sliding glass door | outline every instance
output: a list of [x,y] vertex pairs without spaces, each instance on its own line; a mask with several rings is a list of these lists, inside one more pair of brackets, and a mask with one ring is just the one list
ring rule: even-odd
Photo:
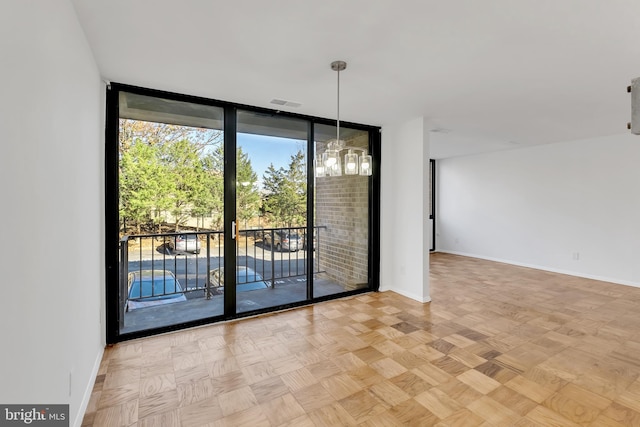
[[222,300],[211,287],[207,276],[223,263],[224,234],[221,230],[224,219],[224,110],[219,107],[124,91],[118,94],[118,171],[119,191],[118,222],[120,245],[120,275],[118,288],[119,333],[123,334],[170,326],[223,314]]
[[[376,175],[325,176],[314,173],[314,160],[323,156],[335,129],[331,121],[264,110],[113,83],[107,94],[107,285],[107,342],[111,342],[298,305],[377,288],[377,246],[370,233],[377,228]],[[380,143],[376,128],[343,126],[344,156],[354,150],[362,155]]]
[[307,231],[307,169],[308,121],[274,115],[241,110],[237,114],[236,183],[236,215],[238,228],[236,268],[236,312],[243,313],[302,302],[308,299],[307,285],[308,281],[306,241]]

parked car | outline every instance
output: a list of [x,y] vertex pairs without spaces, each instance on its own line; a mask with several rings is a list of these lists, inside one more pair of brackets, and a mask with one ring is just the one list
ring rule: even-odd
[[201,250],[201,243],[199,239],[197,234],[183,234],[175,236],[174,242],[174,246],[173,250],[177,252],[190,252],[195,254],[199,254]]
[[126,311],[147,307],[179,302],[187,300],[182,286],[172,272],[167,270],[143,270],[129,273],[128,278],[128,296],[125,307]]
[[259,237],[263,235],[263,227],[253,226],[252,226],[247,229],[239,232],[241,236],[245,236],[250,238],[254,238]]
[[[251,268],[244,266],[236,266],[236,291],[243,291],[266,288],[270,285],[266,282],[265,282],[262,276]],[[211,287],[215,288],[220,291],[223,291],[224,285],[224,266],[210,271],[209,278]]]
[[279,251],[285,250],[288,251],[297,251],[302,248],[303,239],[301,238],[299,234],[291,232],[288,230],[277,230],[273,231],[265,231],[263,239],[264,244]]

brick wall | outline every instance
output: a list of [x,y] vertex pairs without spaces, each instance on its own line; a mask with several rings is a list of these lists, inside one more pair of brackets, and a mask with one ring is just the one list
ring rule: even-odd
[[[320,230],[320,237],[318,242],[320,258],[320,268],[326,271],[330,278],[342,284],[348,289],[362,288],[368,284],[368,222],[369,218],[368,197],[369,178],[365,176],[348,176],[344,175],[339,177],[327,177],[317,178],[315,188],[316,210],[315,222],[317,226],[327,227]],[[356,137],[345,141],[347,146],[368,148],[368,133],[363,132]],[[317,143],[317,156],[321,156],[326,144]],[[343,164],[346,150],[341,152]]]

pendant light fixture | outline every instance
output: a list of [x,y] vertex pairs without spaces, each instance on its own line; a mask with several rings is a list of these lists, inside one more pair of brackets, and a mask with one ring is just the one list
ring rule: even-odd
[[[336,139],[328,142],[325,150],[321,157],[316,158],[315,165],[316,177],[335,176],[342,176],[343,173],[340,152],[344,150],[348,150],[344,157],[344,175],[357,175],[368,176],[372,175],[372,156],[367,154],[367,150],[362,148],[346,146],[344,141],[340,139],[340,72],[345,70],[347,65],[346,61],[335,61],[331,63],[331,69],[337,72],[337,110]],[[353,151],[361,151],[360,157]]]

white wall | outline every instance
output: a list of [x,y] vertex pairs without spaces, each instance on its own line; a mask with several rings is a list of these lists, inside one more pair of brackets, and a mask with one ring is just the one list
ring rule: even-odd
[[640,287],[640,136],[619,135],[609,137],[567,142],[486,154],[439,160],[437,166],[437,250],[450,252],[631,285]]
[[102,304],[104,267],[103,114],[103,87],[91,52],[72,6],[68,0],[6,0],[0,3],[0,80],[0,136],[2,143],[0,158],[0,183],[2,206],[2,241],[0,256],[2,295],[0,299],[0,319],[2,330],[0,358],[0,403],[41,404],[70,404],[71,425],[79,425],[96,369],[104,348]]
[[429,135],[424,118],[418,118],[401,124],[384,126],[382,132],[381,201],[381,250],[380,291],[391,290],[421,302],[430,301],[429,290],[429,252],[431,228],[429,224]]

